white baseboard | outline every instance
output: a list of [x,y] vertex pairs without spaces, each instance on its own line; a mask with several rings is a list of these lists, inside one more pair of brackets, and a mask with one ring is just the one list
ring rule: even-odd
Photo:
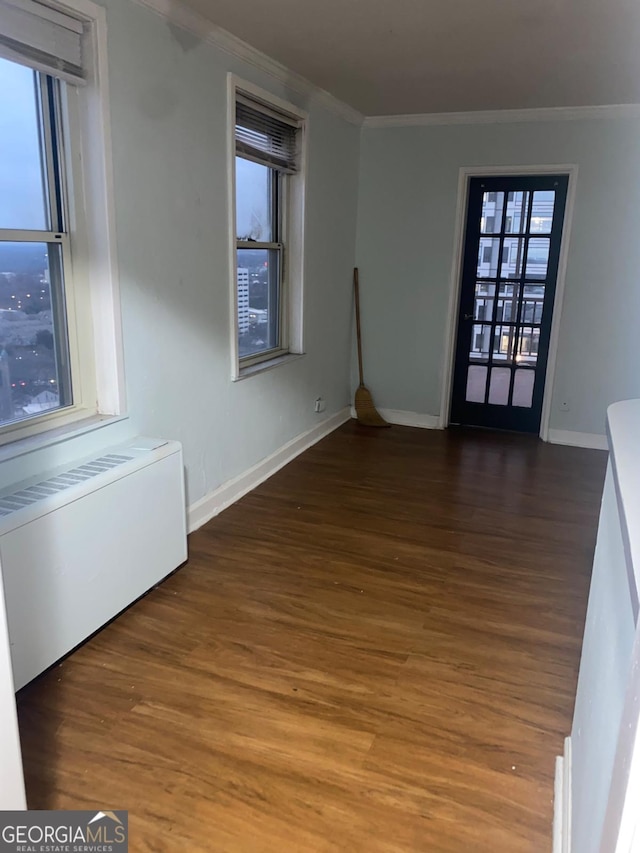
[[[416,412],[383,408],[378,408],[378,411],[385,420],[392,424],[431,429],[441,429],[446,428],[447,424],[442,422],[439,416],[430,415]],[[608,450],[607,437],[603,435],[564,430],[550,429],[548,433],[548,441],[551,443],[600,450]],[[351,417],[356,418],[355,408],[351,406]]]
[[548,440],[550,443],[566,445],[591,449],[606,450],[608,449],[607,439],[605,435],[586,433],[564,430],[550,429],[548,435]]
[[[378,408],[378,411],[385,420],[392,424],[431,429],[438,429],[442,428],[439,417],[415,412],[383,408]],[[351,412],[351,417],[356,418],[355,408],[352,405]]]
[[571,751],[571,737],[566,737],[564,744],[564,755],[556,757],[554,793],[553,847],[553,853],[571,853],[571,770],[572,766]]
[[188,533],[193,532],[267,479],[292,460],[350,419],[350,408],[346,407],[337,413],[325,419],[321,423],[286,443],[275,452],[233,479],[229,480],[188,507],[187,513]]
[[436,429],[440,428],[440,418],[436,416],[409,411],[389,409],[380,409],[380,414],[389,422],[393,424],[432,429]]

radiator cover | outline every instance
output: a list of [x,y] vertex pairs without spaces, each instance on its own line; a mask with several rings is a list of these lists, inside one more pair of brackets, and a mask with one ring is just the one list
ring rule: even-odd
[[15,486],[0,493],[0,567],[4,585],[15,688],[19,689],[56,662],[185,561],[187,556],[185,499],[181,445],[175,442],[139,438]]

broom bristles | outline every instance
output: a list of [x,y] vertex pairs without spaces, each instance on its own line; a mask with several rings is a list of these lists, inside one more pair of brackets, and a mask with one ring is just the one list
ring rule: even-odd
[[365,386],[360,385],[356,391],[355,398],[355,409],[358,422],[366,426],[379,427],[389,427],[390,425],[379,413],[375,407],[370,393]]

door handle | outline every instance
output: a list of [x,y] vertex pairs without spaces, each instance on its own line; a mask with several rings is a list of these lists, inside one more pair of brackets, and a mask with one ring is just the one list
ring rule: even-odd
[[467,321],[467,320],[471,320],[474,318],[474,314],[472,313],[466,313],[468,314],[464,314],[464,320]]

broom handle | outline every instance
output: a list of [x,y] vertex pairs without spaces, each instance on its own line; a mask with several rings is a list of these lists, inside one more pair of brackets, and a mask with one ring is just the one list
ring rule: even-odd
[[354,284],[355,302],[356,320],[357,342],[359,377],[360,386],[364,386],[363,373],[362,353],[361,338],[360,309],[359,292],[359,274],[357,266],[353,272]]

